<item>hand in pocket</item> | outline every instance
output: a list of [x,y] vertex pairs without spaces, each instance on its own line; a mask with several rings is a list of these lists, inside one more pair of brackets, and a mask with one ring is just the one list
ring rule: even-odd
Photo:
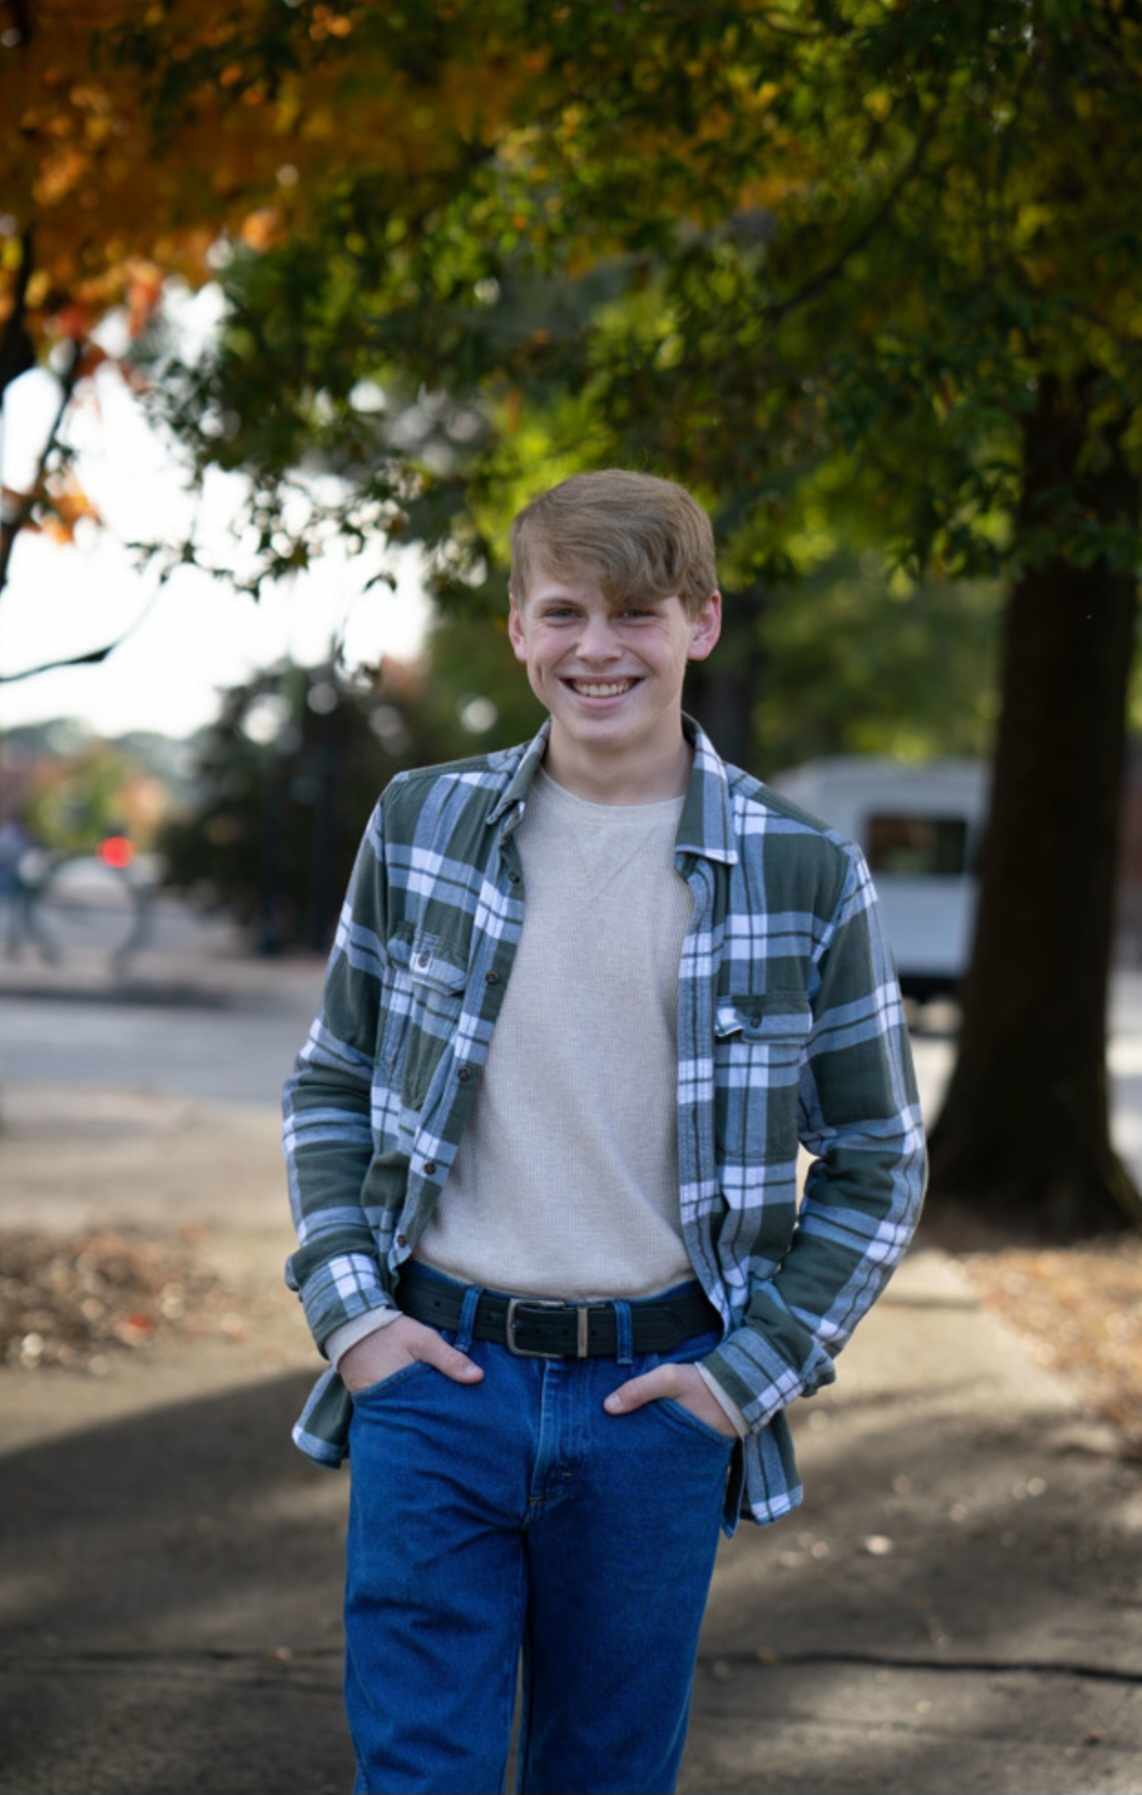
[[449,1344],[437,1329],[403,1315],[399,1320],[377,1329],[354,1344],[341,1358],[338,1368],[339,1375],[350,1393],[378,1384],[404,1367],[418,1360],[430,1363],[446,1375],[461,1383],[475,1383],[483,1377],[483,1371],[465,1354]]
[[667,1397],[677,1401],[710,1427],[731,1439],[738,1438],[732,1422],[710,1391],[701,1375],[692,1364],[661,1364],[638,1377],[628,1380],[606,1399],[604,1406],[611,1413],[627,1412],[655,1399]]

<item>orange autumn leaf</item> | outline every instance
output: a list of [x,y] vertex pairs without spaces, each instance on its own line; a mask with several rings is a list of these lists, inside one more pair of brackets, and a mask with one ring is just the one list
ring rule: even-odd
[[280,213],[274,208],[266,207],[251,213],[242,221],[239,233],[242,241],[249,247],[257,251],[265,251],[280,237]]
[[139,336],[150,320],[157,306],[163,290],[163,276],[159,269],[153,265],[142,268],[132,275],[127,291],[128,329],[132,341]]
[[101,365],[110,359],[105,351],[95,343],[89,342],[84,348],[81,354],[78,366],[78,377],[85,377],[91,375]]
[[80,341],[88,335],[95,321],[88,305],[78,302],[74,302],[63,305],[51,314],[52,326],[56,334],[74,341]]
[[[407,180],[447,171],[471,154],[473,140],[491,141],[536,74],[517,44],[496,38],[475,7],[453,9],[456,52],[442,58],[429,83],[413,83],[399,58],[361,29],[371,10],[357,0],[300,9],[296,21],[275,25],[284,51],[270,70],[258,45],[265,0],[199,0],[195,7],[129,6],[126,0],[35,0],[35,30],[0,51],[0,117],[18,120],[19,129],[0,136],[0,315],[21,281],[20,241],[26,228],[35,228],[35,269],[27,300],[29,329],[39,344],[50,334],[47,311],[82,297],[96,315],[125,304],[132,336],[141,331],[158,297],[158,280],[174,274],[195,289],[213,277],[212,247],[228,234],[258,251],[276,245],[286,227],[280,170],[291,170],[288,225],[297,228],[345,166],[364,162]],[[155,70],[194,70],[157,133],[152,112]],[[490,83],[472,81],[472,42],[496,76]],[[140,278],[140,262],[156,271]]]
[[74,543],[77,524],[84,518],[97,523],[102,521],[100,512],[87,495],[73,478],[68,477],[48,494],[50,510],[42,525],[44,533],[56,541],[66,544]]

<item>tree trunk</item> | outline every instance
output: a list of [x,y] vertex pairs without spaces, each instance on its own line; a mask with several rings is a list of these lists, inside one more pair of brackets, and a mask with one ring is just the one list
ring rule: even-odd
[[[26,322],[28,288],[33,270],[33,233],[29,227],[22,234],[20,242],[20,260],[14,287],[12,305],[0,334],[0,434],[5,394],[8,386],[36,365],[36,355]],[[3,583],[22,508],[21,495],[4,492],[0,497],[0,589]]]
[[[957,1060],[941,1113],[929,1134],[931,1201],[950,1199],[1041,1238],[1068,1240],[1142,1224],[1142,1198],[1109,1138],[1106,1023],[1125,749],[1127,689],[1135,634],[1136,577],[1099,560],[1087,569],[1055,557],[1023,570],[1011,593],[1004,625],[1001,704],[972,956],[961,990],[962,1018]],[[1023,488],[1018,523],[1021,534],[1050,522],[1053,508],[1073,494],[1081,513],[1103,526],[1135,521],[1140,488],[1121,451],[1121,422],[1103,434],[1104,463],[1098,470],[1078,472],[1077,457],[1088,434],[1094,370],[1087,368],[1068,386],[1049,373],[1040,378],[1037,403],[1025,419]]]

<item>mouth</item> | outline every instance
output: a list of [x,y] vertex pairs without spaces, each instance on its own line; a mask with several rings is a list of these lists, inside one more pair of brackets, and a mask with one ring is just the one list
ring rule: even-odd
[[617,706],[641,681],[641,677],[632,677],[619,680],[586,680],[562,679],[561,683],[569,690],[584,707],[590,710],[601,710]]

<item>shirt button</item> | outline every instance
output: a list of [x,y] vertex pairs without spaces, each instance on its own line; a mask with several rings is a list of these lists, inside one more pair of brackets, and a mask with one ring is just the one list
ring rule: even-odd
[[398,1246],[403,1246],[407,1244],[407,1236],[401,1233],[396,1236]]
[[519,884],[521,876],[519,872],[515,870],[509,871],[509,880],[514,884]]
[[464,1083],[468,1082],[472,1076],[471,1068],[465,1065],[460,1068],[457,1074],[459,1082]]
[[494,969],[485,974],[486,984],[493,985],[498,984],[500,975]]
[[424,1173],[429,1175],[435,1173],[437,1168],[435,1160],[430,1160],[425,1162],[423,1169]]

